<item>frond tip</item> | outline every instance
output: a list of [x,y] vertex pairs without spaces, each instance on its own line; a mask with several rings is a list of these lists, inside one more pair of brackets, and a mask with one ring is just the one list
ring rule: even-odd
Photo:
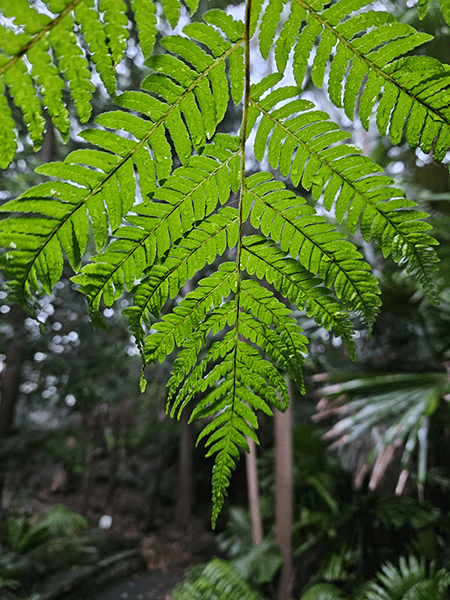
[[223,339],[212,346],[206,357],[204,362],[215,361],[221,356],[221,361],[205,377],[201,377],[205,368],[202,363],[194,369],[176,398],[172,412],[183,399],[183,406],[198,391],[207,395],[196,405],[189,421],[214,415],[215,419],[203,429],[198,438],[197,443],[206,437],[207,456],[216,454],[212,480],[212,493],[213,503],[212,522],[213,528],[223,504],[230,478],[241,448],[249,451],[245,435],[259,443],[254,430],[258,427],[255,410],[260,409],[268,414],[272,414],[271,405],[283,410],[288,405],[288,392],[285,382],[272,363],[263,359],[257,350],[236,338],[235,331],[230,331]]

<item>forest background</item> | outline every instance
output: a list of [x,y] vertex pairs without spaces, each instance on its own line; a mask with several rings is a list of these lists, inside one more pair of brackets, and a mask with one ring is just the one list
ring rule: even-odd
[[[380,283],[382,304],[370,341],[366,340],[366,327],[355,321],[358,362],[353,364],[341,342],[309,317],[297,315],[310,342],[305,364],[306,394],[301,396],[291,384],[292,417],[293,497],[282,496],[292,507],[292,522],[284,527],[275,521],[279,470],[274,467],[276,444],[271,420],[261,413],[258,462],[261,517],[249,514],[244,461],[240,461],[231,481],[228,501],[217,523],[219,552],[230,560],[236,572],[261,597],[324,597],[374,593],[383,598],[381,588],[367,586],[384,567],[385,580],[379,580],[390,598],[399,577],[441,593],[450,566],[448,504],[450,477],[447,451],[450,432],[448,420],[450,311],[448,165],[435,162],[429,154],[379,137],[374,129],[365,131],[328,102],[326,94],[314,90],[315,100],[406,192],[428,212],[439,244],[438,307],[429,303],[416,283],[393,264],[382,259],[376,247],[356,238]],[[122,514],[134,514],[129,522],[148,532],[174,519],[182,529],[210,518],[210,463],[194,445],[185,419],[181,424],[163,418],[170,361],[146,368],[147,391],[140,395],[140,356],[120,311],[113,307],[102,310],[109,332],[93,329],[83,300],[66,271],[51,294],[39,300],[38,318],[42,326],[16,305],[6,304],[6,292],[0,292],[2,379],[0,417],[3,559],[0,569],[4,590],[23,583],[17,576],[17,560],[40,545],[36,542],[25,542],[27,527],[21,522],[19,509],[27,498],[40,493],[56,502],[81,489],[75,510],[87,516],[91,526],[97,526],[106,509],[113,514],[113,528]],[[63,158],[83,145],[74,115],[66,144],[46,114],[46,130],[41,151],[33,155],[20,114],[12,104],[18,127],[19,150],[0,181],[3,204],[45,179],[33,167]],[[450,32],[438,2],[432,3],[420,22],[415,2],[379,3],[398,19],[434,36],[425,52],[447,64]],[[116,67],[118,90],[139,89],[145,68],[131,11],[126,56]],[[91,120],[114,106],[95,71]],[[240,16],[243,9],[239,3],[203,2],[195,18],[216,7]],[[231,102],[219,132],[236,132],[240,116]],[[337,439],[338,452],[328,451],[322,436]],[[172,31],[157,4],[162,34]],[[207,576],[196,570],[189,586]],[[132,303],[126,293],[119,301],[122,308]],[[307,76],[304,92],[312,95],[312,83]],[[131,497],[140,498],[130,512]],[[17,524],[22,524],[22,547]]]

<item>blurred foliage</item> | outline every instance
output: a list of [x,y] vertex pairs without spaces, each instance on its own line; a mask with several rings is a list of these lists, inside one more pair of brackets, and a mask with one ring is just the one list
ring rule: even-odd
[[84,564],[91,559],[84,549],[85,541],[83,536],[88,524],[86,519],[80,515],[72,512],[62,505],[56,505],[49,511],[39,516],[23,513],[12,514],[4,520],[3,526],[6,551],[0,555],[0,579],[5,587],[20,587],[75,564]]
[[314,585],[301,596],[300,600],[415,600],[441,600],[446,597],[450,584],[450,571],[442,569],[437,572],[433,563],[428,566],[424,560],[411,555],[407,557],[400,557],[398,567],[389,562],[384,563],[374,579],[368,582],[361,591],[351,594],[344,593],[342,589],[331,583],[319,583]]
[[258,546],[253,545],[250,515],[246,510],[236,507],[231,507],[227,522],[225,531],[218,535],[218,548],[227,553],[231,565],[239,576],[246,580],[256,589],[272,581],[282,565],[281,553],[274,539],[273,532],[264,538]]
[[[347,375],[343,374],[331,375],[327,380],[328,385],[319,391],[324,397],[318,405],[319,412],[314,416],[317,421],[335,414],[339,416],[337,423],[324,435],[325,439],[336,439],[333,443],[332,447],[344,447],[360,439],[377,426],[385,425],[362,467],[364,473],[365,464],[377,461],[369,487],[375,490],[394,457],[394,448],[401,448],[400,470],[396,493],[401,494],[405,486],[413,453],[417,450],[417,473],[416,478],[418,489],[422,490],[426,479],[430,421],[445,396],[450,393],[450,383],[447,372],[434,372],[373,374],[369,373]],[[358,472],[356,479],[361,476]]]
[[173,590],[172,595],[173,600],[258,600],[258,596],[251,588],[235,571],[228,563],[214,557],[212,560],[201,568],[197,567],[187,571],[184,582]]

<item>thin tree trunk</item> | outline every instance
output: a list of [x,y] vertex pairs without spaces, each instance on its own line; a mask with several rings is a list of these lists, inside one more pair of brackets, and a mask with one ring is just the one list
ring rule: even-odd
[[188,424],[189,417],[188,410],[184,409],[180,419],[181,423],[180,450],[179,459],[179,470],[178,497],[175,512],[175,521],[177,525],[183,528],[187,528],[190,522],[192,514],[193,494],[193,471],[192,458],[194,446],[190,427]]
[[263,534],[262,521],[260,507],[259,489],[257,471],[257,466],[256,445],[253,439],[247,436],[246,437],[250,452],[245,454],[248,501],[251,519],[252,529],[252,541],[255,546],[259,545],[263,539]]
[[286,412],[275,411],[274,426],[275,450],[275,487],[276,491],[275,508],[275,536],[282,555],[283,560],[278,595],[278,600],[289,600],[292,594],[293,584],[293,559],[292,546],[293,502],[292,427],[292,400],[291,389],[289,385],[290,404]]
[[[24,352],[22,335],[20,331],[23,319],[23,311],[15,304],[11,309],[11,321],[16,332],[18,332],[8,344],[5,350],[5,360],[0,382],[0,444],[9,434],[14,421],[15,411],[16,406],[19,396],[19,391],[22,366],[24,361]],[[6,472],[3,463],[0,467],[0,505],[3,492]]]
[[15,336],[6,349],[5,354],[5,367],[2,374],[0,409],[0,441],[6,438],[13,423],[15,411],[15,407],[18,399],[20,382],[20,373],[23,361],[22,354],[22,348],[19,336]]
[[[22,333],[24,316],[23,310],[19,306],[15,305],[11,307],[11,322],[16,333],[11,341],[7,346],[5,352],[5,366],[2,373],[0,385],[0,443],[9,435],[14,419],[16,406],[19,396],[20,380],[23,362],[24,362],[24,345]],[[43,162],[48,162],[53,154],[54,138],[54,130],[50,118],[46,117],[46,131],[44,135],[43,145],[40,157]],[[2,496],[5,472],[0,467],[0,501]]]

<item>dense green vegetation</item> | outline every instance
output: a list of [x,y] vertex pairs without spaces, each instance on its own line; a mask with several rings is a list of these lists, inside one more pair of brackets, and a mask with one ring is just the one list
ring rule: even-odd
[[[133,0],[54,0],[31,2],[14,0],[2,3],[0,74],[2,78],[0,164],[5,170],[0,238],[4,353],[2,394],[0,439],[5,473],[32,447],[44,445],[75,475],[86,473],[97,446],[125,463],[130,452],[140,452],[156,464],[154,488],[127,469],[124,474],[153,499],[175,501],[175,444],[172,427],[157,420],[168,384],[167,414],[178,418],[185,411],[209,457],[214,455],[212,524],[222,530],[220,543],[235,569],[217,561],[188,577],[184,594],[215,593],[210,578],[230,578],[244,593],[275,597],[279,569],[288,560],[277,551],[280,539],[273,521],[278,492],[273,473],[274,445],[269,416],[293,403],[293,569],[289,591],[306,598],[403,598],[440,597],[446,588],[450,566],[447,492],[450,486],[447,454],[449,381],[450,303],[447,154],[450,144],[447,1],[380,5],[364,0],[216,3]],[[245,503],[241,487],[230,479],[242,449],[247,450],[252,440],[260,444],[258,470],[264,540],[256,545],[250,518],[240,507],[220,516],[228,491],[236,505]],[[58,431],[44,439],[24,398],[58,415]],[[144,418],[118,429],[102,420],[100,407],[109,405],[119,421],[130,410]],[[73,453],[57,441],[70,433],[85,440]],[[87,298],[89,319],[100,329],[111,325],[112,337],[91,329],[79,292]],[[138,401],[138,354],[143,362],[140,384],[147,400]],[[40,162],[26,148],[30,140],[36,150],[44,142]],[[326,450],[321,434],[340,449],[339,456]],[[205,481],[199,469],[193,487],[203,493]],[[83,418],[75,428],[70,413],[79,409]],[[99,421],[102,437],[89,424]]]

